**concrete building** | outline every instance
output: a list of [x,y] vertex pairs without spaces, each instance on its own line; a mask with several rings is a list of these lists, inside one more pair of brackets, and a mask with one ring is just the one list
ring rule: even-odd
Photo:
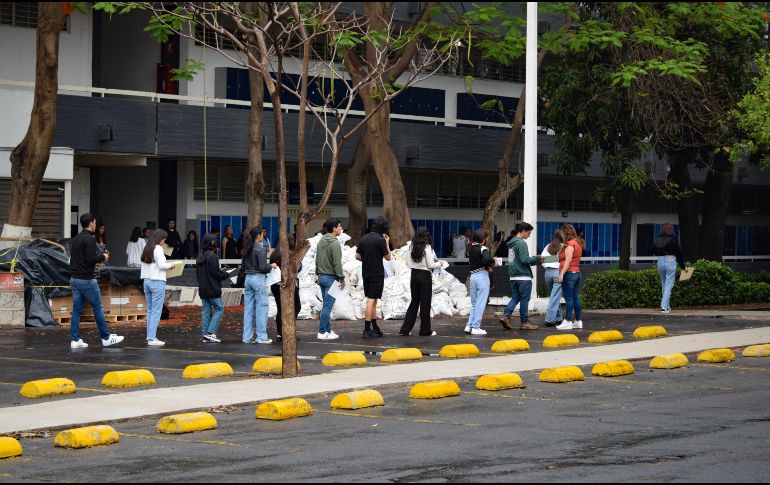
[[[177,218],[180,234],[192,229],[200,234],[207,221],[221,228],[232,223],[237,236],[246,219],[245,193],[248,73],[216,52],[179,37],[161,45],[143,31],[149,15],[139,12],[110,18],[97,12],[73,14],[61,36],[59,92],[56,139],[34,223],[34,235],[67,238],[77,231],[77,216],[88,211],[100,215],[107,225],[108,241],[116,265],[125,261],[124,248],[133,226],[162,226],[169,215]],[[463,226],[480,227],[483,206],[496,185],[496,164],[509,130],[481,110],[467,93],[463,77],[471,67],[458,60],[437,75],[406,92],[393,103],[392,141],[398,155],[413,222],[431,229],[440,254],[447,254],[449,236]],[[582,177],[560,177],[548,157],[555,151],[547,133],[539,136],[539,228],[541,248],[554,228],[569,221],[585,231],[589,257],[611,258],[619,255],[620,216],[593,196],[602,174],[597,160]],[[35,64],[35,3],[12,2],[3,4],[0,19],[0,199],[8,197],[10,170],[9,153],[23,138],[31,111]],[[770,255],[770,172],[739,165],[728,220],[725,255]],[[479,101],[497,97],[513,110],[523,89],[524,65],[507,67],[480,61],[473,65],[474,91]],[[647,256],[647,244],[661,222],[678,222],[674,203],[660,198],[651,184],[638,198],[638,210],[633,219],[632,254]],[[274,244],[277,237],[277,199],[271,112],[265,111],[265,173],[269,188],[264,223]],[[319,132],[308,127],[309,180],[316,203],[325,184],[329,154],[323,151]],[[354,139],[346,147],[327,213],[346,220],[345,170],[356,144]],[[204,62],[206,71],[191,81],[171,82],[167,72],[188,59]],[[498,216],[498,227],[507,233],[521,215],[521,189]],[[295,170],[296,145],[288,143],[290,203],[298,203],[298,184]],[[370,176],[368,195],[370,218],[381,214],[382,196],[374,175]],[[666,178],[666,162],[649,155],[643,162],[652,181]],[[287,139],[291,140],[297,112],[287,113]],[[229,100],[201,106],[203,96]],[[297,62],[286,63],[289,76],[298,73]],[[0,204],[0,223],[6,220],[7,204]],[[179,94],[171,100],[158,98],[158,92]],[[399,13],[409,19],[406,6]],[[693,177],[703,181],[705,172]]]

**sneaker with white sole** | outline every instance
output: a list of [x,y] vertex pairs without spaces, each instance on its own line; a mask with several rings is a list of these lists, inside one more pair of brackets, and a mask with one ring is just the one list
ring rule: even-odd
[[165,344],[165,342],[160,340],[156,338],[157,339],[148,339],[147,341],[147,345],[150,346],[158,346],[156,347],[164,346]]
[[472,330],[470,326],[466,326],[464,330],[465,333],[467,334],[471,334],[471,330]]
[[473,335],[487,335],[487,332],[484,330],[480,328],[472,328],[470,334]]
[[328,340],[328,333],[318,333],[317,335],[317,339],[320,340]]
[[108,339],[102,339],[103,348],[104,347],[108,347],[119,343],[123,341],[125,337],[114,334],[111,334]]
[[215,335],[217,334],[205,334],[203,337],[204,341],[209,342],[217,343],[221,343],[221,340]]
[[554,327],[558,330],[572,330],[573,328],[573,323],[569,321],[565,320],[563,320],[561,324]]
[[257,339],[257,343],[260,344],[270,344],[273,342],[271,338],[270,340],[269,338],[267,339]]
[[669,309],[661,309],[660,312],[662,314],[669,314],[671,310]]
[[582,330],[583,328],[583,324],[582,320],[577,320],[579,321],[573,321],[572,324],[573,329]]
[[81,339],[77,340],[79,341],[71,341],[71,349],[73,349],[88,348],[88,344],[86,343]]
[[340,336],[333,332],[335,331],[330,331],[327,335],[327,340],[334,340],[340,338],[338,337]]

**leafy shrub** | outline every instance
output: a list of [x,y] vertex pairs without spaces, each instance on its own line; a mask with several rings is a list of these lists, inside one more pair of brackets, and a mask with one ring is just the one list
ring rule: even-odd
[[[680,271],[678,270],[671,301],[672,306],[720,305],[739,303],[759,303],[770,302],[770,284],[760,281],[762,276],[747,277],[718,262],[700,260],[694,264],[695,271],[689,281],[678,282]],[[622,308],[646,308],[659,307],[662,290],[658,269],[651,269],[634,272],[615,270],[592,274],[585,283],[581,291],[581,300],[586,308],[595,309]]]

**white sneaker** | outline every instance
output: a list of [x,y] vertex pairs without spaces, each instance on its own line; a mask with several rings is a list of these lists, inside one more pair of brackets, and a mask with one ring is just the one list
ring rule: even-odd
[[471,335],[487,335],[487,332],[484,330],[480,328],[472,328],[470,332]]
[[339,335],[338,335],[332,331],[330,331],[327,335],[327,340],[334,340],[339,338]]
[[328,340],[328,333],[318,333],[317,335],[317,339],[320,340]]
[[165,342],[160,340],[156,338],[157,339],[151,339],[147,340],[147,345],[150,346],[158,346],[158,347],[166,345],[165,344]]
[[257,339],[257,343],[260,344],[270,344],[273,342],[271,338],[270,340],[269,338],[267,339]]
[[123,341],[125,337],[114,334],[111,334],[109,338],[105,340],[106,339],[102,339],[103,348],[104,347],[108,347],[119,343]]
[[583,324],[582,320],[578,320],[580,321],[573,321],[572,324],[573,329],[583,329]]
[[660,312],[662,314],[669,314],[671,310],[669,309],[661,309]]
[[221,343],[221,340],[215,335],[217,334],[207,334],[203,336],[204,341],[217,343]]
[[561,330],[571,330],[574,328],[572,322],[565,320],[563,320],[561,324],[555,327],[556,329]]
[[466,326],[464,330],[465,333],[467,334],[471,334],[471,328],[470,326]]
[[89,344],[85,343],[82,339],[77,340],[79,341],[71,341],[71,349],[87,348]]

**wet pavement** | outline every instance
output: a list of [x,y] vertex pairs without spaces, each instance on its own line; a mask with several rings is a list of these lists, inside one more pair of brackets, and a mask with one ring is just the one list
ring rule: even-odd
[[25,481],[183,481],[338,481],[557,481],[681,481],[766,482],[770,472],[770,359],[739,358],[731,364],[695,364],[672,371],[650,371],[644,362],[637,363],[637,374],[616,378],[588,378],[583,382],[568,384],[540,384],[535,371],[520,373],[528,388],[496,392],[476,391],[473,379],[461,379],[462,396],[428,401],[408,399],[408,386],[396,385],[381,389],[386,406],[354,411],[333,411],[329,406],[331,394],[307,398],[316,411],[313,416],[280,422],[255,420],[254,405],[217,410],[218,429],[185,435],[156,435],[156,419],[141,419],[112,424],[121,435],[119,444],[83,450],[54,449],[53,436],[21,438],[25,456],[0,461],[0,482]]

